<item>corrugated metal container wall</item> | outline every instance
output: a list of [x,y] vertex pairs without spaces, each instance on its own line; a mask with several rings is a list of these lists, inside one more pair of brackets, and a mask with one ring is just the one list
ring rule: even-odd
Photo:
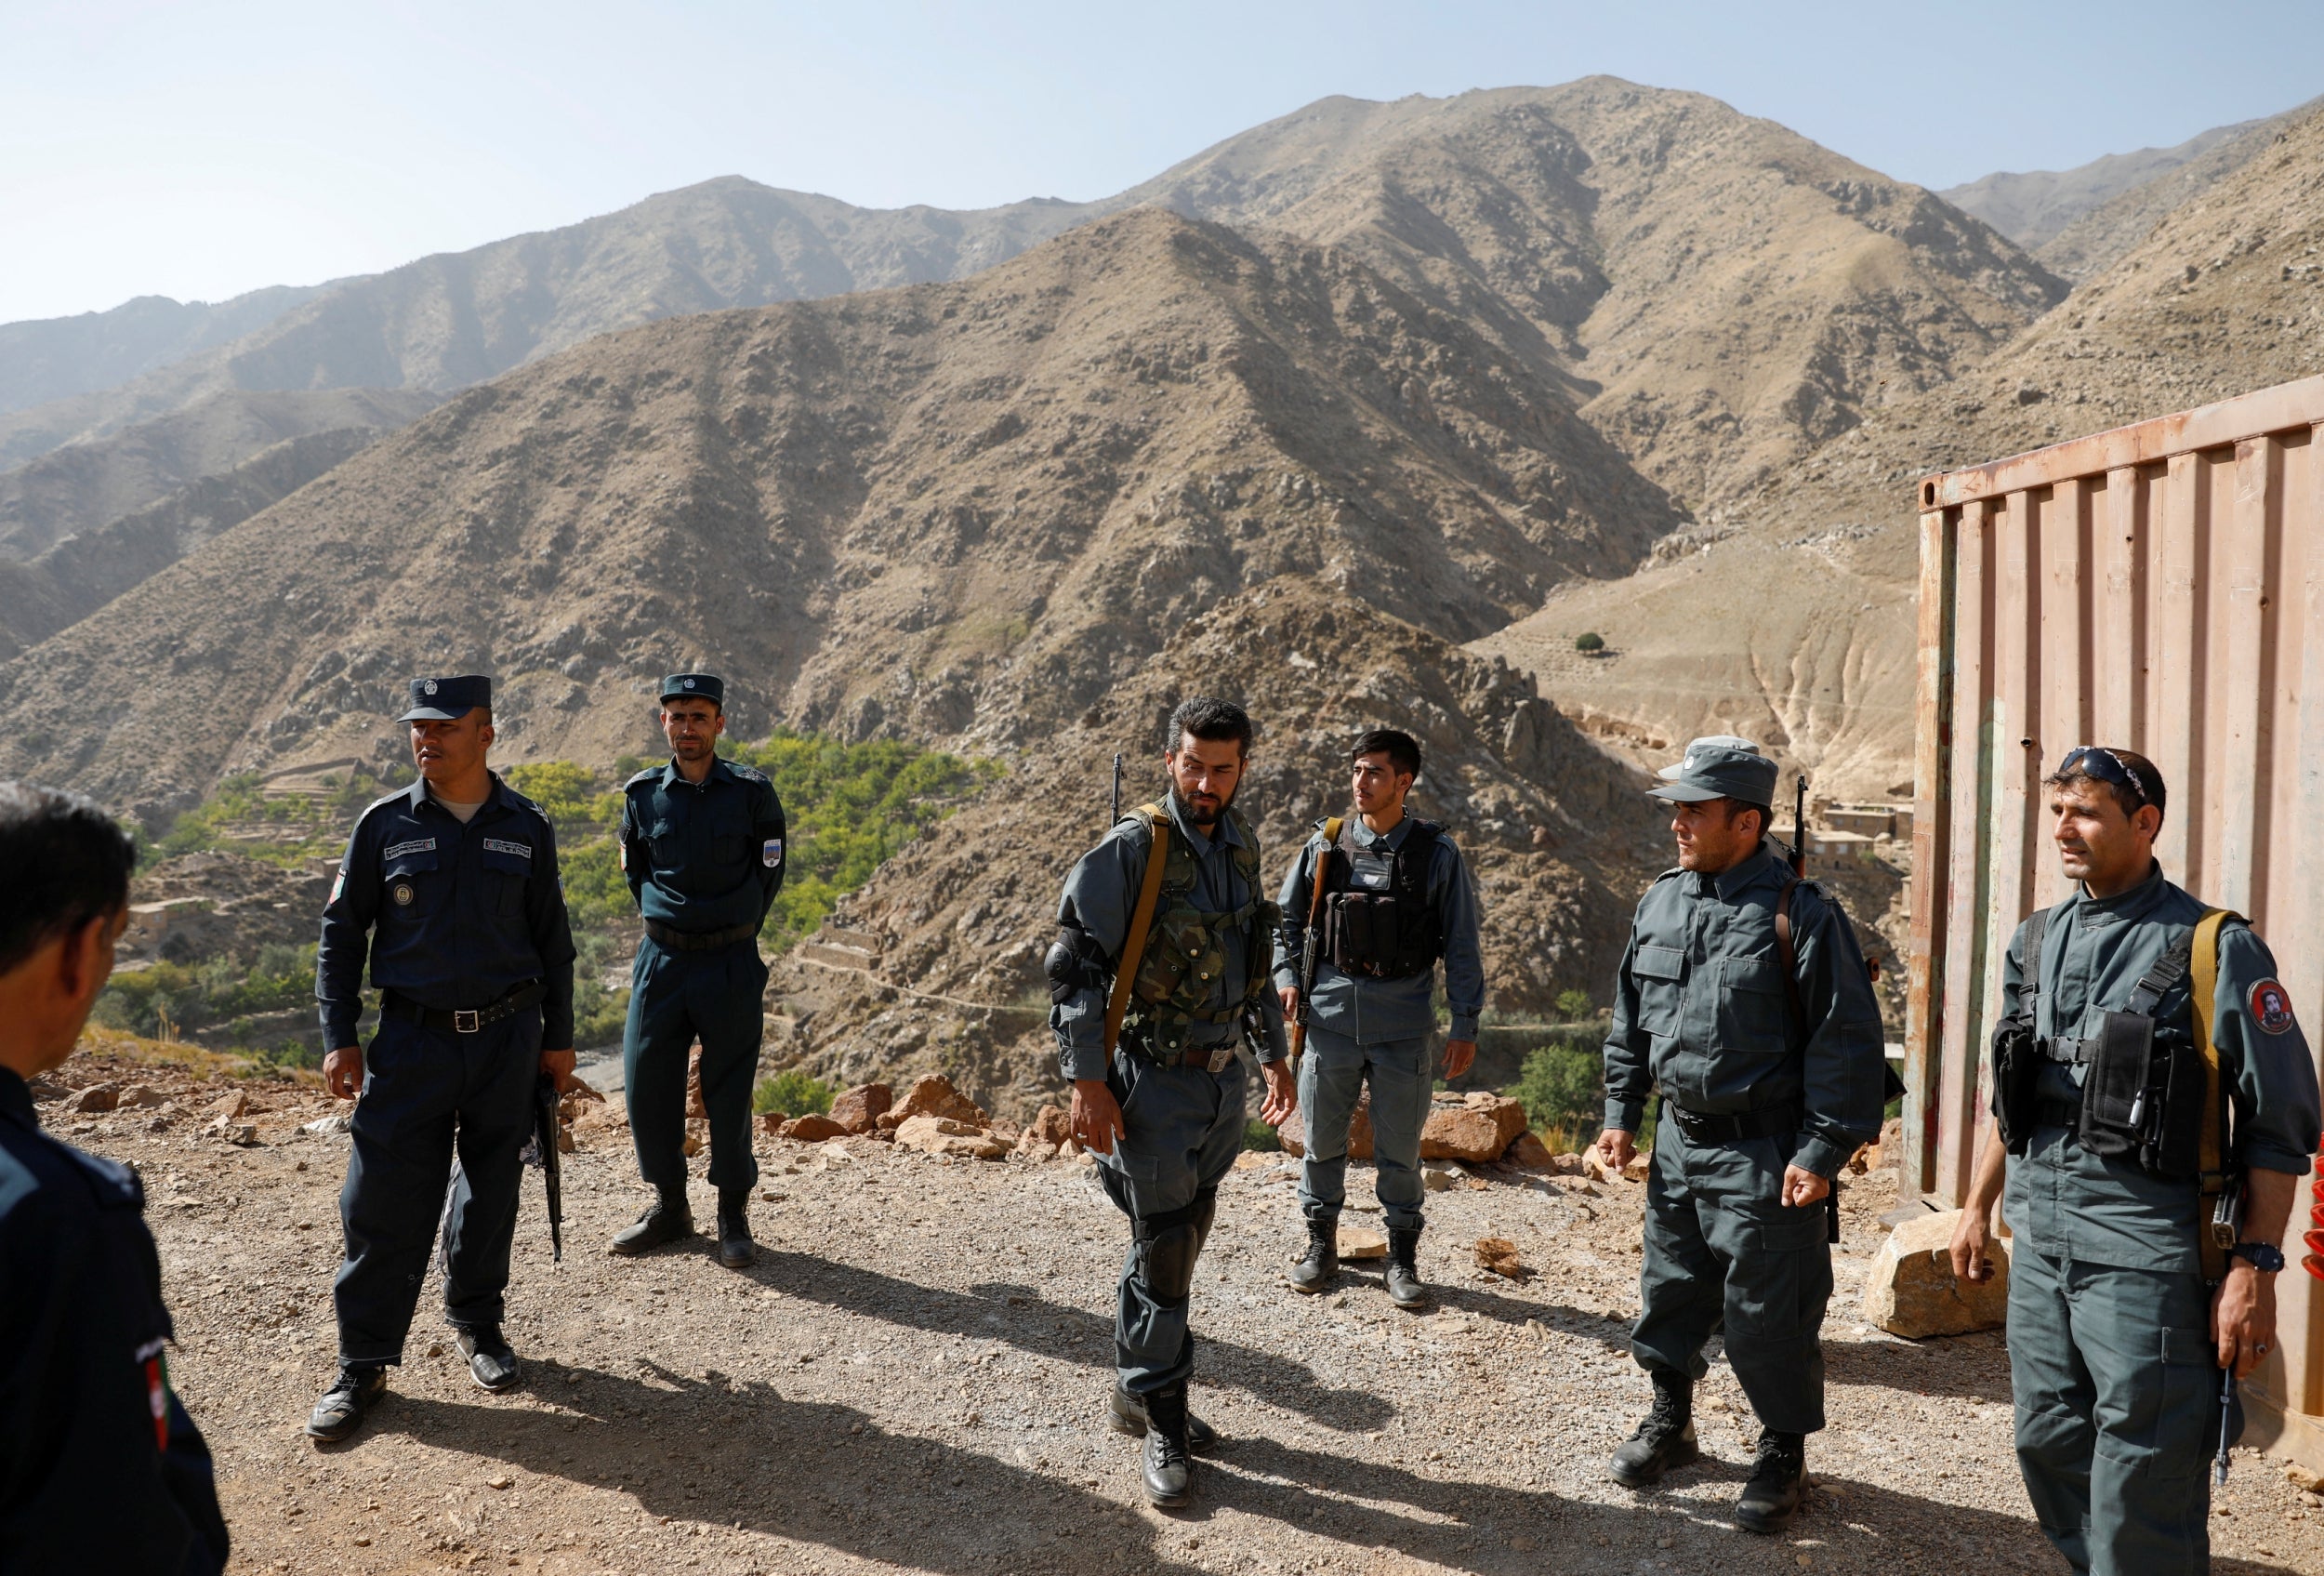
[[[1919,1123],[1908,1122],[1904,1178],[1957,1204],[1989,1125],[1986,1038],[1998,1015],[2002,952],[2021,919],[2068,891],[2051,844],[2040,777],[2075,743],[2127,744],[2157,762],[2171,793],[2159,854],[2168,877],[2199,896],[2248,916],[2271,944],[2312,1046],[2324,1042],[2324,377],[2315,377],[1921,483],[1919,719],[1907,1074]],[[2304,1185],[2286,1248],[2294,1268],[2279,1278],[2280,1346],[2246,1388],[2284,1416],[2278,1446],[2324,1467],[2324,1284],[2298,1270],[2311,1198]],[[2255,1413],[2261,1443],[2278,1430]]]

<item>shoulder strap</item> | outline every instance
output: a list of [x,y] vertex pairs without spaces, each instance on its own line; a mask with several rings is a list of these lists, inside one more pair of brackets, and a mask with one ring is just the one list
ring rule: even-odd
[[2031,1022],[2035,1015],[2035,1006],[2040,994],[2040,969],[2044,941],[2051,910],[2045,907],[2036,909],[2027,921],[2027,934],[2023,973],[2014,1006],[2018,1014]]
[[1312,929],[1319,920],[1327,894],[1329,873],[1329,860],[1340,841],[1345,818],[1336,816],[1326,819],[1322,827],[1323,843],[1314,853],[1311,903],[1307,920],[1308,926]]
[[2191,938],[2191,1014],[2196,1047],[2205,1070],[2205,1121],[2199,1147],[2199,1170],[2206,1174],[2220,1172],[2230,1151],[2229,1102],[2223,1076],[2220,1054],[2213,1034],[2221,931],[2227,920],[2238,917],[2225,909],[2209,909],[2198,922]]
[[1169,814],[1157,803],[1147,803],[1133,813],[1148,822],[1152,838],[1146,867],[1122,949],[1116,965],[1114,984],[1107,1008],[1103,1042],[1109,1057],[1118,1044],[1119,1035],[1134,980],[1142,960],[1151,924],[1162,883],[1162,875],[1169,846]]
[[1775,909],[1775,926],[1777,947],[1792,1023],[1800,1033],[1805,1034],[1805,1014],[1799,994],[1796,977],[1796,951],[1790,908],[1793,893],[1802,883],[1802,878],[1793,873],[1787,877],[1779,892]]

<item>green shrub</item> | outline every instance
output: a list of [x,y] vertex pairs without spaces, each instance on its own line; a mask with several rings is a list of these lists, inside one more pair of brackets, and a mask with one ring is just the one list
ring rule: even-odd
[[1263,1152],[1280,1152],[1283,1148],[1280,1134],[1274,1127],[1255,1119],[1247,1120],[1242,1146],[1245,1150]]
[[1603,1064],[1599,1053],[1568,1040],[1537,1048],[1525,1058],[1517,1082],[1501,1092],[1523,1104],[1529,1125],[1554,1152],[1577,1149],[1593,1139],[1601,1124],[1604,1097]]
[[799,1067],[786,1069],[760,1081],[754,1092],[753,1107],[755,1112],[779,1111],[792,1117],[809,1114],[827,1114],[833,1103],[834,1093],[830,1088]]
[[1588,1019],[1594,1014],[1595,1007],[1589,992],[1581,987],[1569,987],[1558,993],[1554,1001],[1554,1008],[1561,1021],[1571,1023]]
[[1593,654],[1601,652],[1605,649],[1605,642],[1602,635],[1594,631],[1588,631],[1576,637],[1574,644],[1577,651],[1586,654]]

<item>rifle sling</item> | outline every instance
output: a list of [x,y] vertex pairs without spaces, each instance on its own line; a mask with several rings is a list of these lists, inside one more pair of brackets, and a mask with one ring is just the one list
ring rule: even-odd
[[[2230,1157],[2229,1100],[2213,1030],[2221,932],[2226,920],[2238,917],[2224,909],[2210,909],[2200,918],[2192,937],[2190,992],[2191,1018],[2196,1048],[2205,1070],[2205,1119],[2199,1147],[2199,1196],[2208,1205],[2225,1187]],[[2206,1283],[2223,1281],[2226,1266],[2225,1249],[2212,1238],[2209,1207],[2202,1212],[2199,1240]]]
[[[1303,951],[1313,954],[1315,928],[1321,921],[1328,880],[1328,861],[1340,835],[1344,817],[1329,817],[1325,823],[1323,830],[1324,841],[1315,857],[1312,894],[1303,940]],[[1291,1051],[1295,1058],[1302,1051],[1305,1035],[1305,1023],[1295,1021],[1291,1026]],[[1300,985],[1301,1008],[1305,1008],[1314,982],[1303,971]]]
[[1157,904],[1168,851],[1169,815],[1159,804],[1150,803],[1134,812],[1149,821],[1151,844],[1140,892],[1116,970],[1105,1019],[1103,1043],[1109,1060],[1116,1048],[1134,981],[1142,960],[1152,920]]

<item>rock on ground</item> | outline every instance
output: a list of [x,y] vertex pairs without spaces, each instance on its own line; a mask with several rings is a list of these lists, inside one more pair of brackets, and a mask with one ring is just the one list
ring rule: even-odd
[[1863,1318],[1891,1334],[1914,1339],[2003,1328],[2007,1318],[2009,1260],[2008,1238],[1993,1238],[1994,1278],[1983,1284],[1961,1281],[1954,1275],[1948,1250],[1962,1212],[1949,1211],[1911,1218],[1898,1225],[1881,1247],[1867,1272],[1862,1303]]
[[1525,1132],[1526,1119],[1520,1102],[1481,1091],[1469,1093],[1459,1106],[1438,1105],[1431,1112],[1423,1127],[1420,1150],[1423,1159],[1454,1159],[1484,1164],[1499,1159],[1509,1146]]

